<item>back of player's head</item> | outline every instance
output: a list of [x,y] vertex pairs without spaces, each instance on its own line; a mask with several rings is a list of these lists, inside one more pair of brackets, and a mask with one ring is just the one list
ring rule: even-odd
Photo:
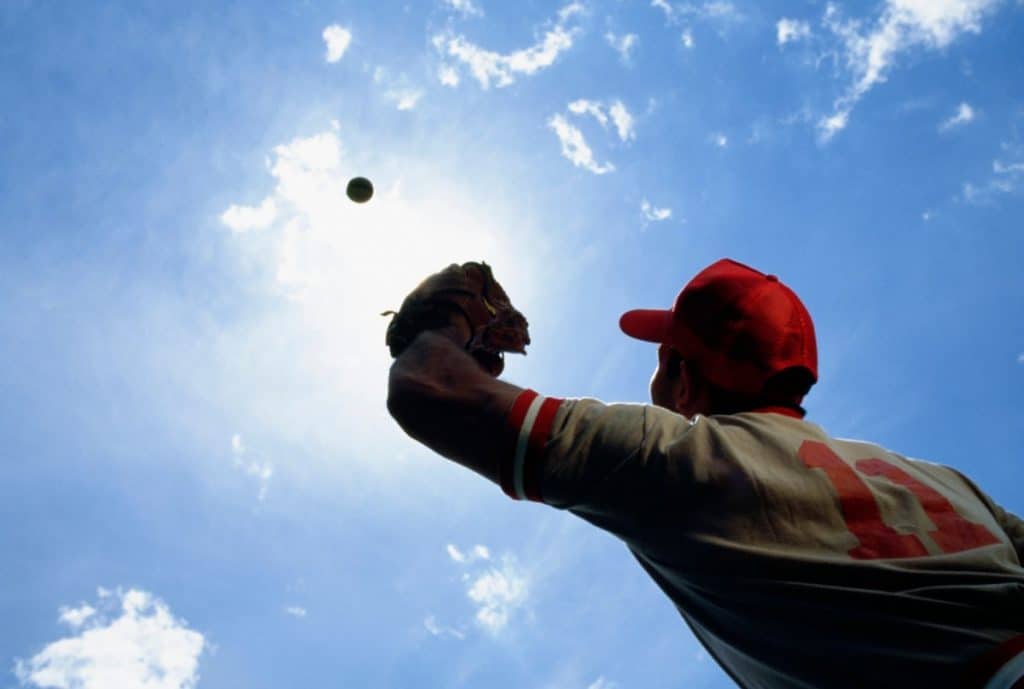
[[814,328],[809,312],[794,292],[775,277],[729,259],[722,259],[702,270],[680,291],[671,310],[637,309],[626,312],[620,319],[620,327],[628,335],[647,341],[667,344],[677,350],[688,365],[713,387],[737,400],[761,400],[797,404],[817,379],[817,350]]

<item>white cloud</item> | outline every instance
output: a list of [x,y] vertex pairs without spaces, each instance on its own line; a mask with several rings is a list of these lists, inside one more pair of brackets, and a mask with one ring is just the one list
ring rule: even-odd
[[921,217],[924,222],[928,222],[932,219],[933,215],[931,211],[926,211],[922,212]]
[[222,223],[234,232],[244,232],[252,230],[263,229],[272,225],[277,215],[277,208],[273,198],[269,197],[263,200],[260,205],[255,207],[249,206],[231,205],[221,214],[220,219]]
[[[461,576],[466,585],[466,594],[476,607],[474,618],[476,623],[492,634],[500,632],[509,622],[514,612],[526,603],[528,590],[528,581],[517,565],[515,558],[510,555],[503,556],[499,564],[494,562],[487,547],[477,544],[470,553],[464,553],[452,544],[448,544],[445,551],[453,561],[471,570]],[[441,626],[432,615],[424,619],[424,625],[431,634],[439,636],[447,633],[458,638],[464,638],[461,632]]]
[[513,613],[525,603],[528,595],[528,581],[519,570],[511,557],[505,557],[500,568],[494,567],[472,579],[466,594],[477,607],[475,621],[491,634],[499,633],[508,623]]
[[731,2],[719,1],[707,2],[700,5],[688,5],[686,11],[699,17],[724,19],[731,21],[739,21],[743,19],[743,15],[738,10]]
[[59,620],[73,628],[81,627],[87,620],[96,614],[97,610],[88,604],[84,603],[77,608],[61,607],[59,611]]
[[451,65],[441,64],[438,69],[438,79],[443,85],[451,87],[457,87],[461,81],[458,72]]
[[483,16],[483,11],[471,0],[443,0],[443,4],[449,8],[466,16]]
[[127,591],[117,591],[116,596],[101,597],[100,606],[102,612],[88,615],[82,622],[87,624],[77,636],[63,638],[50,643],[28,660],[17,659],[14,670],[20,684],[42,688],[71,689],[193,689],[197,684],[199,658],[207,644],[202,634],[188,628],[187,623],[174,617],[167,605],[147,592],[131,588]]
[[615,167],[612,163],[599,164],[594,158],[593,152],[587,144],[582,132],[571,124],[561,114],[556,114],[549,119],[548,126],[554,131],[560,142],[562,155],[575,165],[598,175],[614,171]]
[[569,111],[577,115],[589,114],[595,118],[601,125],[606,127],[608,123],[608,117],[605,112],[604,107],[600,102],[583,99],[579,99],[568,104]]
[[388,99],[394,102],[399,111],[406,111],[414,109],[423,95],[423,91],[415,88],[398,88],[387,91],[385,95]]
[[453,544],[446,545],[446,551],[451,559],[456,562],[462,564],[466,564],[481,560],[490,560],[490,553],[487,547],[479,544],[475,545],[468,554],[461,551]]
[[638,38],[638,34],[630,33],[621,36],[617,36],[611,32],[607,32],[605,37],[610,46],[617,51],[624,62],[629,62],[631,50],[635,47]]
[[[373,71],[372,78],[373,82],[381,86],[384,99],[394,104],[399,111],[406,111],[414,109],[425,93],[422,89],[409,84],[409,80],[405,74],[393,75],[385,68],[378,65]],[[439,71],[439,79],[443,76]]]
[[465,634],[461,631],[457,629],[439,624],[435,617],[431,615],[424,619],[423,623],[426,630],[433,636],[438,637],[449,636],[461,640],[465,640]]
[[582,2],[575,1],[565,5],[559,10],[558,15],[559,21],[564,22],[576,15],[581,15],[586,13],[586,8]]
[[720,148],[724,148],[728,146],[728,138],[725,134],[720,132],[716,132],[711,135],[711,140],[714,144],[716,146]]
[[444,55],[464,64],[485,90],[493,84],[500,88],[514,83],[517,75],[531,75],[554,64],[559,55],[571,48],[580,29],[567,26],[568,20],[584,11],[582,4],[575,2],[565,6],[559,11],[557,20],[538,42],[530,47],[503,54],[481,48],[460,35],[455,35],[450,32],[436,35],[433,40],[435,47]]
[[818,126],[822,138],[825,142],[830,139],[837,133],[846,127],[848,123],[850,110],[839,110],[830,116],[826,117],[819,121]]
[[231,439],[232,453],[235,466],[249,476],[257,479],[259,483],[258,500],[264,501],[267,495],[270,480],[274,473],[273,465],[269,461],[251,460],[246,458],[247,451],[240,434],[234,434]]
[[993,161],[993,171],[997,174],[1001,174],[1016,175],[1024,172],[1024,163],[1020,162],[1012,163],[1005,163],[998,159]]
[[337,63],[343,56],[349,47],[352,37],[351,31],[347,28],[337,24],[333,24],[326,27],[323,31],[322,36],[326,46],[325,57],[326,62],[331,63]]
[[672,208],[659,208],[652,205],[647,199],[643,199],[641,206],[641,211],[645,219],[649,222],[659,222],[672,218]]
[[955,114],[943,122],[939,126],[939,131],[946,131],[967,124],[975,119],[975,110],[967,103],[962,101],[959,105]]
[[997,159],[993,160],[992,167],[992,177],[980,185],[969,183],[963,184],[961,198],[968,203],[983,204],[990,203],[997,197],[1001,195],[1015,193],[1024,189],[1024,147],[1016,144],[1004,143],[1001,148],[1013,160]]
[[1017,363],[1020,364],[1024,364],[1024,352],[1020,353],[1017,358]]
[[587,689],[617,689],[617,684],[606,679],[601,675],[597,680],[590,684]]
[[305,608],[298,606],[285,606],[284,612],[289,615],[298,618],[305,618],[309,612]]
[[998,4],[1000,0],[887,0],[879,16],[866,31],[863,22],[841,20],[836,4],[829,3],[822,23],[840,40],[846,67],[852,75],[852,83],[834,105],[832,115],[822,117],[818,124],[823,140],[827,140],[847,124],[849,115],[856,103],[876,85],[885,81],[888,73],[899,56],[912,48],[943,49],[964,33],[980,33],[982,17]]
[[664,12],[666,19],[673,20],[675,16],[675,12],[672,6],[665,0],[652,0],[651,7],[657,8]]
[[635,139],[635,128],[634,119],[625,106],[621,101],[615,100],[610,107],[609,112],[620,139],[624,142],[630,140]]
[[681,37],[681,41],[684,47],[688,49],[692,49],[695,44],[692,32],[689,28],[683,31]]
[[811,29],[808,22],[794,19],[782,18],[777,23],[777,42],[780,47],[789,42],[794,42],[811,37]]
[[729,22],[739,22],[745,18],[732,2],[721,0],[714,0],[701,3],[686,2],[673,4],[663,0],[652,0],[651,7],[657,8],[663,12],[668,23],[673,24],[679,23],[685,19],[692,19],[708,21]]
[[579,99],[568,104],[568,110],[575,115],[583,115],[588,114],[595,118],[603,127],[607,127],[610,119],[615,128],[620,140],[625,142],[636,138],[634,118],[623,103],[617,99],[606,109],[604,104],[598,101],[592,101],[585,99]]

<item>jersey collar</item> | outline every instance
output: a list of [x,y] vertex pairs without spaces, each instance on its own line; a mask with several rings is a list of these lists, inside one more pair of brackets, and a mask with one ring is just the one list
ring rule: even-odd
[[803,419],[804,415],[795,409],[783,406],[765,406],[751,410],[755,413],[775,413],[799,419]]

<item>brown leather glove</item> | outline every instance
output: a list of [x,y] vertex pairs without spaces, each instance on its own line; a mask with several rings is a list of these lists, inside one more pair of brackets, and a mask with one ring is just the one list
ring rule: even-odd
[[398,312],[388,311],[381,315],[393,315],[386,333],[386,343],[393,357],[398,357],[423,330],[442,328],[452,323],[452,318],[464,318],[472,334],[463,347],[493,376],[499,376],[504,369],[503,352],[526,353],[525,348],[530,342],[527,320],[511,303],[503,288],[495,279],[490,267],[485,262],[469,262],[461,265],[453,264],[424,280],[404,300]]

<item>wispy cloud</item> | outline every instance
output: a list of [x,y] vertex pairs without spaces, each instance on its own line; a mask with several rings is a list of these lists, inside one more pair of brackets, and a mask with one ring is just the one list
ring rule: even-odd
[[402,111],[406,111],[414,109],[423,95],[423,91],[415,88],[395,88],[387,91],[385,95],[390,100],[394,102],[398,110]]
[[777,45],[782,46],[788,43],[806,39],[811,36],[811,28],[808,22],[794,19],[784,18],[778,21],[776,26],[777,30]]
[[568,110],[575,115],[589,115],[595,118],[603,127],[607,127],[610,121],[614,126],[619,139],[623,142],[635,139],[636,135],[635,128],[635,121],[628,109],[620,100],[615,100],[607,107],[600,101],[593,101],[585,99],[579,99],[568,104]]
[[607,32],[605,37],[610,46],[618,52],[623,62],[629,62],[632,50],[635,46],[639,38],[637,34],[629,33],[619,36],[611,32]]
[[339,62],[349,48],[351,42],[352,36],[351,30],[338,24],[333,24],[328,26],[323,30],[322,35],[326,47],[325,58],[326,62],[331,63],[335,63]]
[[465,16],[483,16],[483,10],[471,0],[442,0],[442,4],[448,8]]
[[73,628],[80,628],[85,622],[96,614],[97,610],[87,603],[83,603],[78,608],[61,607],[59,611],[59,621]]
[[240,434],[234,434],[231,439],[231,445],[233,460],[236,467],[247,475],[258,480],[259,484],[258,500],[262,501],[266,498],[269,487],[269,483],[274,473],[273,465],[267,460],[254,460],[247,457],[247,449]]
[[938,130],[944,132],[967,124],[975,119],[975,112],[971,105],[965,102],[959,104],[956,113],[949,118],[940,123]]
[[675,16],[674,7],[665,0],[651,0],[651,6],[660,10],[665,14],[666,19],[672,20]]
[[525,603],[528,595],[528,583],[526,578],[519,570],[513,558],[506,556],[499,567],[493,567],[471,579],[466,595],[477,607],[475,618],[477,623],[490,633],[496,634],[506,627],[515,611]]
[[646,199],[643,199],[641,206],[641,212],[646,221],[651,222],[658,222],[670,219],[672,216],[672,208],[660,208],[653,205]]
[[432,636],[439,637],[449,637],[461,640],[465,640],[465,632],[439,623],[433,615],[429,615],[423,621],[424,627]]
[[[476,608],[474,622],[488,633],[497,634],[507,626],[517,610],[524,606],[528,597],[528,580],[512,555],[506,554],[497,561],[493,560],[488,549],[481,545],[476,545],[470,554],[463,553],[450,543],[446,548],[447,555],[460,566],[469,569],[461,576],[466,588],[466,595]],[[443,629],[431,615],[424,623],[429,632],[438,636]]]
[[556,114],[548,120],[548,126],[556,135],[560,143],[562,155],[576,166],[582,168],[599,175],[615,171],[615,166],[611,163],[600,164],[596,161],[592,150],[588,145],[581,131],[570,123],[560,114]]
[[303,618],[307,617],[308,611],[304,607],[298,606],[286,606],[283,611],[288,615],[298,618]]
[[829,3],[822,22],[839,41],[846,68],[852,76],[852,83],[834,104],[832,113],[819,119],[818,126],[822,140],[826,141],[848,125],[850,114],[859,100],[874,87],[886,80],[888,73],[901,55],[914,48],[944,49],[964,33],[980,33],[982,19],[1000,0],[887,0],[876,20],[867,23],[855,20],[843,20],[837,5]]
[[620,101],[616,100],[611,105],[609,109],[609,113],[614,124],[620,140],[624,142],[635,139],[635,122],[633,117],[624,104]]
[[602,104],[598,101],[593,101],[585,99],[578,99],[569,103],[567,107],[570,112],[577,115],[581,115],[588,114],[592,116],[603,126],[607,126],[608,122],[608,117]]
[[[137,688],[142,689],[194,689],[198,680],[199,659],[207,644],[203,635],[189,628],[186,622],[175,617],[166,604],[148,592],[136,589],[99,595],[98,611],[87,605],[75,609],[78,613],[65,620],[62,608],[62,619],[78,632],[76,636],[65,637],[48,644],[28,660],[16,659],[14,672],[21,684],[40,688],[93,689]],[[86,609],[93,611],[84,615]]]
[[1024,352],[1020,353],[1017,358],[1017,363],[1020,364],[1024,364]]
[[1024,146],[1016,144],[1002,143],[1003,156],[992,161],[992,175],[987,181],[976,183],[964,183],[961,192],[961,199],[969,203],[982,205],[992,203],[999,196],[1021,192],[1024,188]]
[[[603,164],[598,163],[581,130],[572,124],[560,113],[549,118],[548,125],[554,131],[560,142],[563,155],[575,165],[596,174],[604,174],[615,170],[615,166],[610,162]],[[584,99],[578,99],[568,104],[567,109],[574,116],[591,116],[605,129],[612,125],[621,143],[625,143],[636,139],[635,120],[624,103],[616,99],[606,106],[603,102]]]
[[251,230],[264,229],[272,225],[277,215],[277,208],[273,198],[267,197],[257,206],[230,205],[221,215],[220,219],[223,224],[234,232],[246,232]]
[[439,82],[442,84],[453,88],[458,86],[460,82],[460,78],[457,70],[450,65],[442,64],[438,68],[437,74]]
[[680,39],[682,43],[685,48],[690,49],[694,48],[695,44],[694,38],[691,30],[686,28],[681,35]]
[[587,689],[617,689],[618,685],[602,676],[590,684]]
[[447,58],[463,64],[484,89],[488,89],[492,84],[499,88],[511,85],[519,75],[531,75],[554,64],[558,57],[573,46],[575,38],[581,29],[570,25],[570,21],[576,16],[584,12],[584,6],[578,2],[573,2],[561,8],[541,39],[532,46],[504,54],[482,48],[465,38],[450,31],[435,35],[433,41],[435,48]]
[[700,3],[687,2],[677,3],[672,3],[665,0],[652,0],[651,7],[658,9],[663,13],[668,23],[675,24],[688,20],[710,20],[722,22],[738,22],[743,20],[744,16],[731,1],[716,0]]
[[726,148],[729,142],[727,135],[721,132],[716,132],[711,135],[711,140],[714,145],[720,148]]
[[462,564],[471,563],[480,560],[490,560],[490,551],[486,546],[478,544],[473,547],[468,553],[464,553],[451,543],[446,546],[446,551],[451,559],[456,562]]
[[818,122],[818,126],[821,137],[824,141],[828,141],[837,133],[845,128],[848,124],[850,112],[849,110],[839,110],[831,115],[823,118]]
[[374,69],[372,76],[373,82],[381,87],[384,99],[394,104],[399,111],[413,110],[424,95],[423,89],[410,84],[409,78],[403,73],[395,75],[384,67],[379,66]]

